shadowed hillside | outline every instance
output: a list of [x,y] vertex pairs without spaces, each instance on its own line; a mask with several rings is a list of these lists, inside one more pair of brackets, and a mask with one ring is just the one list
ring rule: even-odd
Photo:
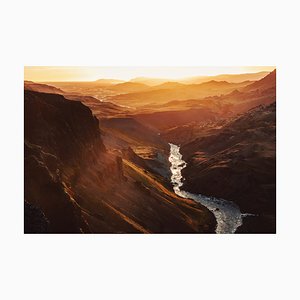
[[276,164],[275,159],[276,131],[275,127],[276,117],[276,105],[274,103],[268,106],[260,106],[251,110],[221,127],[218,131],[212,132],[206,135],[186,144],[182,148],[182,152],[188,164],[186,169],[183,170],[183,174],[186,179],[184,189],[198,193],[222,198],[236,202],[240,207],[244,213],[251,213],[257,215],[256,217],[248,217],[244,222],[241,232],[275,232],[275,202]]
[[179,81],[150,78],[137,78],[127,82],[113,79],[102,79],[91,82],[68,82],[38,83],[25,81],[25,132],[25,233],[179,233],[214,232],[217,220],[208,209],[193,200],[183,198],[174,194],[170,177],[175,172],[169,161],[170,150],[169,143],[177,144],[188,166],[183,169],[185,191],[234,201],[242,212],[252,214],[244,217],[243,224],[236,232],[275,232],[275,203],[276,155],[275,151],[276,111],[276,69],[272,72],[194,77]]
[[94,232],[188,232],[210,232],[214,230],[215,222],[211,214],[203,207],[190,200],[181,200],[162,184],[156,175],[145,169],[146,165],[141,164],[133,155],[124,154],[124,158],[107,150],[103,144],[98,121],[92,114],[90,110],[80,102],[67,100],[63,96],[57,95],[25,91],[25,200],[35,208],[25,208],[36,219],[38,224],[25,222],[25,232],[32,232],[32,228],[44,233],[45,223],[43,215],[47,221],[47,232],[65,233]]

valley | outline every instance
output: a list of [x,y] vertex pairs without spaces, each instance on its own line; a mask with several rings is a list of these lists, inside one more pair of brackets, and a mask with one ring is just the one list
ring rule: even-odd
[[[276,69],[275,71],[235,75],[190,78],[178,82],[156,78],[139,78],[129,81],[104,79],[93,82],[24,82],[25,155],[25,232],[32,233],[42,232],[51,233],[216,233],[276,233]],[[170,142],[175,159],[170,163]],[[180,175],[174,182],[174,175],[180,168]]]

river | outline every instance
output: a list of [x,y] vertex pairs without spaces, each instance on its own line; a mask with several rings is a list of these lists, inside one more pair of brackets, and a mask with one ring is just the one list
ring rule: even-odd
[[171,182],[173,186],[174,192],[179,196],[185,198],[191,199],[195,201],[200,203],[211,211],[214,215],[216,219],[217,225],[215,231],[217,233],[234,233],[238,227],[242,225],[242,215],[240,210],[238,206],[233,202],[222,199],[220,199],[199,194],[195,194],[185,191],[181,190],[183,183],[183,178],[181,172],[187,165],[185,161],[182,158],[180,151],[180,147],[176,145],[170,143],[170,150],[169,161],[171,165],[170,169],[172,174],[171,178]]

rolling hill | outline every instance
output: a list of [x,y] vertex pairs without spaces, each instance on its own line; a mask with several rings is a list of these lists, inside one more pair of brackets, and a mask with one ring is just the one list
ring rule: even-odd
[[227,94],[237,89],[242,88],[252,83],[247,81],[240,83],[229,83],[225,81],[210,81],[201,84],[183,85],[185,86],[180,85],[174,88],[166,89],[155,89],[155,90],[111,96],[109,100],[120,104],[127,105],[133,107],[139,107],[147,105],[160,104],[160,105],[169,102],[173,100],[184,100],[198,98],[202,98],[210,96],[218,96],[223,94]]

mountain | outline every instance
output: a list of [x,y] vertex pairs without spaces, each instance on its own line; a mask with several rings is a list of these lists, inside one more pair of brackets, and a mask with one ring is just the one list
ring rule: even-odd
[[70,100],[79,101],[89,107],[97,117],[110,117],[127,114],[132,111],[129,109],[110,102],[101,101],[95,97],[74,93],[67,92],[60,89],[52,86],[39,83],[24,81],[24,89],[34,91],[55,94],[59,94],[63,95],[66,99]]
[[97,162],[100,155],[105,153],[105,148],[103,144],[99,133],[98,122],[92,115],[89,109],[79,102],[73,102],[65,100],[63,96],[51,94],[40,93],[29,91],[25,91],[25,103],[24,107],[25,123],[25,200],[29,203],[39,208],[45,215],[49,222],[49,232],[89,232],[88,226],[81,212],[80,207],[74,200],[72,194],[69,190],[70,183],[66,180],[67,177],[75,181],[78,176],[79,168],[85,169],[88,163]]
[[173,100],[185,100],[189,99],[202,98],[210,96],[216,96],[224,94],[228,94],[236,89],[242,88],[250,84],[252,82],[233,83],[229,83],[225,81],[210,81],[200,84],[195,84],[189,85],[179,86],[175,88],[165,89],[157,89],[149,91],[140,92],[111,96],[108,100],[121,104],[123,104],[135,107],[139,107],[147,105],[159,104],[163,104]]
[[159,85],[164,83],[171,82],[177,82],[183,84],[198,84],[213,80],[216,81],[225,81],[233,83],[237,83],[245,81],[256,81],[261,79],[266,76],[270,72],[266,71],[253,73],[233,74],[223,74],[211,76],[195,76],[187,78],[180,78],[172,80],[164,78],[157,78],[139,77],[131,79],[130,81],[135,82],[142,83],[151,86]]
[[260,80],[253,83],[252,84],[245,87],[240,91],[244,92],[254,91],[258,90],[261,91],[271,89],[275,90],[276,88],[276,69],[274,70],[266,76]]
[[183,87],[186,85],[178,82],[167,81],[169,82],[165,82],[161,84],[153,86],[152,88],[153,90],[170,89],[176,88]]
[[[185,190],[223,198],[236,202],[244,213],[255,214],[246,217],[238,232],[275,232],[275,182],[276,74],[275,70],[258,80],[232,83],[225,80],[211,80],[198,84],[184,84],[180,82],[168,81],[152,86],[134,82],[123,82],[108,86],[95,82],[66,82],[43,84],[26,81],[24,98],[25,136],[25,232],[76,233],[117,233],[149,233],[214,232],[215,220],[207,209],[191,200],[180,198],[174,194],[171,184],[168,158],[169,152],[168,141],[181,145],[181,151],[188,164],[183,172]],[[139,92],[125,92],[131,89],[141,89]]]
[[246,218],[240,232],[275,232],[276,228],[275,217],[276,209],[276,107],[275,102],[267,106],[262,105],[252,109],[226,123],[215,130],[207,133],[182,146],[183,157],[187,162],[187,167],[182,171],[185,180],[183,188],[188,191],[217,197],[236,202],[244,213],[256,214],[254,216]]
[[[268,105],[276,101],[276,74],[275,70],[263,78],[255,82],[235,90],[227,94],[217,95],[196,99],[180,100],[176,100],[161,104],[144,106],[142,112],[137,110],[134,114],[134,118],[159,130],[163,130],[162,137],[168,141],[176,144],[189,141],[194,138],[204,130],[204,126],[207,130],[213,129],[215,122],[219,123],[238,114],[243,113],[254,107],[261,105]],[[209,81],[200,86],[205,87],[209,90],[211,85],[214,86],[215,82]],[[223,84],[226,88],[227,82],[219,82],[215,85],[221,88]]]
[[24,101],[25,183],[25,232],[74,233],[107,233],[190,232],[214,232],[215,221],[212,215],[207,209],[191,200],[185,200],[176,196],[157,174],[153,173],[147,162],[143,164],[143,159],[132,152],[134,150],[122,151],[109,149],[104,145],[98,119],[94,117],[90,109],[78,101],[68,100],[61,95],[35,92],[25,90]]
[[64,97],[69,100],[78,101],[82,102],[85,105],[91,109],[94,115],[98,118],[116,117],[120,115],[128,114],[129,113],[133,111],[130,108],[121,106],[107,101],[101,101],[93,97],[74,94],[64,94]]
[[149,86],[145,84],[132,82],[125,82],[123,83],[117,84],[110,87],[108,88],[111,90],[120,93],[127,93],[138,92],[146,90],[150,87]]
[[262,72],[253,73],[235,74],[224,74],[213,76],[201,76],[193,77],[179,81],[186,84],[198,84],[209,81],[213,80],[218,81],[225,81],[233,83],[237,83],[247,81],[256,81],[261,79],[266,76],[270,72],[264,71]]
[[24,89],[27,90],[39,92],[48,93],[63,94],[64,92],[60,89],[53,86],[39,83],[37,83],[30,81],[24,81]]
[[140,122],[132,117],[116,117],[112,118],[106,118],[101,120],[100,126],[104,142],[107,148],[115,152],[117,151],[121,152],[124,157],[133,161],[136,165],[136,162],[145,169],[159,176],[161,181],[168,185],[169,185],[169,176],[170,178],[168,157],[169,155],[169,147],[168,143],[162,140],[158,131],[148,126],[144,122]]

